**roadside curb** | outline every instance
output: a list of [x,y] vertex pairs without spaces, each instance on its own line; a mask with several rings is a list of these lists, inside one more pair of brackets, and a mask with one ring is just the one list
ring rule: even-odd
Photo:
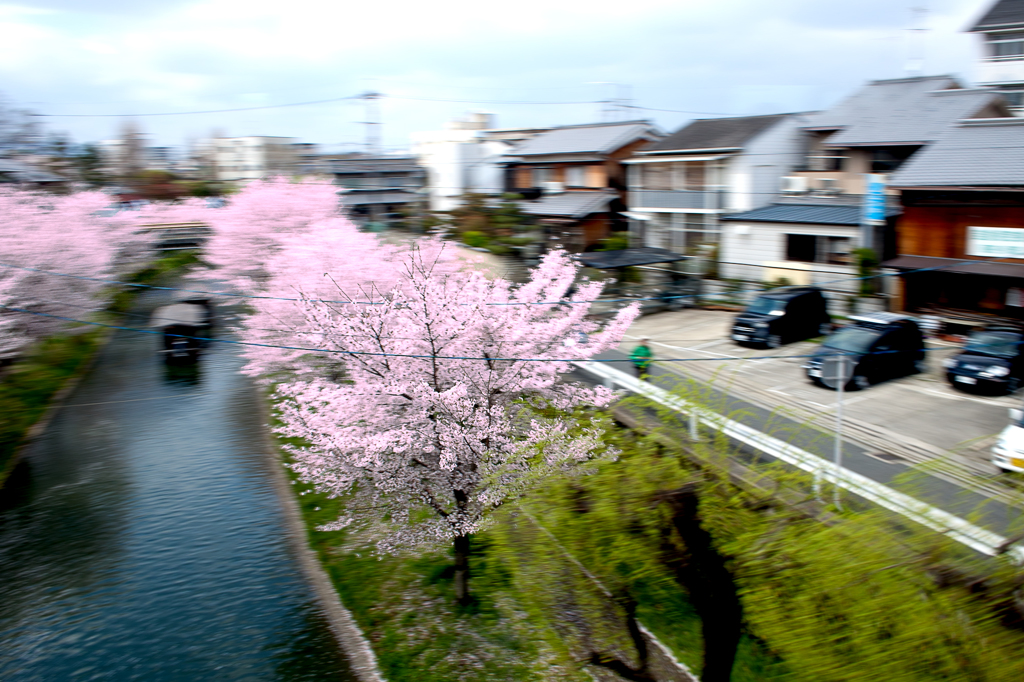
[[289,479],[283,471],[280,449],[268,425],[270,421],[270,411],[267,398],[258,387],[250,384],[259,403],[262,420],[261,430],[267,456],[270,461],[274,486],[282,505],[288,532],[302,569],[313,588],[318,601],[335,637],[348,659],[351,669],[360,682],[387,682],[379,670],[376,657],[368,641],[349,610],[344,605],[314,550],[309,546],[307,532],[298,502],[295,498]]
[[0,473],[0,489],[2,489],[10,475],[27,451],[47,429],[53,420],[64,406],[67,400],[84,378],[92,369],[98,360],[99,356],[109,342],[112,335],[113,329],[102,329],[90,357],[65,382],[51,397],[44,413],[26,432],[10,459]]

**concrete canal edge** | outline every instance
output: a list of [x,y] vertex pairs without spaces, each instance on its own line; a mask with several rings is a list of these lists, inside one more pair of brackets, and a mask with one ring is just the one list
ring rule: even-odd
[[289,479],[283,470],[279,447],[269,427],[271,417],[267,399],[257,387],[253,386],[261,413],[262,432],[266,453],[270,460],[275,489],[280,499],[290,537],[302,568],[314,590],[323,612],[338,642],[349,660],[351,669],[360,682],[386,682],[379,670],[376,657],[369,643],[349,610],[345,607],[315,552],[308,544],[306,528]]

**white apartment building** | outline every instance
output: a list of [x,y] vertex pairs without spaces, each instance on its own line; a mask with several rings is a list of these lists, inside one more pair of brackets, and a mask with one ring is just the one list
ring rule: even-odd
[[412,153],[428,172],[429,208],[434,211],[449,211],[459,206],[461,196],[468,192],[496,195],[501,194],[505,185],[503,156],[517,144],[545,129],[495,129],[493,115],[484,113],[474,113],[463,119],[457,119],[448,123],[443,130],[411,133]]
[[1024,3],[1020,0],[998,0],[968,31],[982,35],[983,41],[982,54],[977,66],[977,82],[980,86],[994,88],[1004,96],[1015,115],[1024,115]]
[[291,174],[297,166],[296,138],[264,136],[249,136],[234,138],[216,138],[209,141],[216,180],[226,182],[246,182],[275,174]]
[[699,245],[719,243],[721,234],[720,217],[727,213],[747,211],[769,203],[777,196],[781,178],[801,161],[804,143],[800,128],[807,121],[804,114],[778,114],[774,115],[696,120],[669,136],[646,147],[624,162],[630,168],[628,201],[632,238],[634,245],[672,249],[682,253]]

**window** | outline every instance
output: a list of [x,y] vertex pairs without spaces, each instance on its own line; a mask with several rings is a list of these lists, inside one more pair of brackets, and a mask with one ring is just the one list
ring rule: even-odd
[[537,167],[532,169],[532,175],[533,187],[544,187],[544,183],[550,181],[552,177],[552,169],[545,167]]
[[662,163],[652,163],[650,164],[643,164],[642,179],[642,188],[648,190],[671,190],[671,168],[670,164]]
[[795,234],[786,234],[786,259],[791,261],[840,265],[846,265],[850,263],[851,239],[846,237],[839,237]]
[[1009,107],[1014,108],[1024,108],[1024,90],[999,90],[998,92],[1005,98]]
[[808,169],[812,171],[822,171],[829,172],[842,171],[845,160],[845,154],[840,150],[835,150],[819,149],[808,156]]
[[690,162],[685,164],[685,188],[689,190],[704,190],[706,185],[706,167],[704,162]]
[[988,34],[988,53],[989,59],[996,60],[1009,60],[1024,59],[1024,33],[1017,32],[1015,33],[1008,33]]
[[586,166],[571,166],[566,168],[565,176],[566,180],[566,185],[569,187],[586,187]]

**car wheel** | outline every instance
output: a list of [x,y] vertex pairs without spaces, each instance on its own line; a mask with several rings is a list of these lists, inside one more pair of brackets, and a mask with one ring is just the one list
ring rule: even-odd
[[863,390],[869,387],[870,383],[867,377],[863,375],[856,375],[852,378],[851,383],[852,387],[856,390]]
[[1000,474],[1008,474],[1013,473],[1012,470],[997,466],[998,471],[999,470]]
[[780,335],[772,334],[767,337],[765,344],[767,348],[772,349],[779,348],[782,344],[782,340]]
[[926,370],[926,364],[923,360],[918,360],[913,362],[913,369],[912,373],[924,373]]
[[1007,382],[1007,394],[1013,394],[1019,390],[1021,383],[1021,379],[1016,377],[1012,377]]
[[831,333],[832,329],[832,324],[827,322],[819,324],[818,333],[819,336],[825,336]]

